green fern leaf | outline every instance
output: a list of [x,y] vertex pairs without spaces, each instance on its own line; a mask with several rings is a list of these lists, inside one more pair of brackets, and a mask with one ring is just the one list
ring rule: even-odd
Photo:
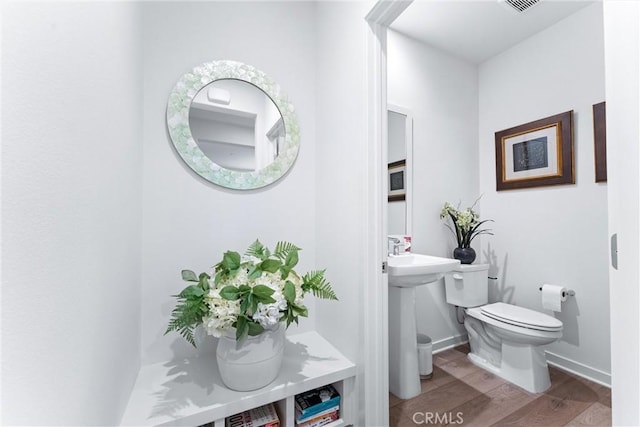
[[278,258],[283,261],[285,261],[291,252],[296,252],[302,249],[296,246],[291,243],[283,241],[279,241],[276,245],[274,252],[274,256]]
[[177,304],[171,313],[171,317],[166,330],[165,334],[174,331],[178,332],[181,336],[195,347],[196,345],[193,333],[195,327],[202,323],[202,319],[206,313],[206,304],[204,301],[204,297],[208,288],[207,275],[203,273],[200,278],[200,283],[197,285],[192,285],[188,286],[175,296],[177,299]]
[[252,243],[246,251],[244,255],[256,257],[264,261],[269,255],[269,251],[257,238],[256,241]]
[[318,270],[309,272],[303,276],[302,290],[306,292],[311,291],[313,295],[319,298],[333,300],[338,300],[338,299],[329,282],[324,277],[325,270]]

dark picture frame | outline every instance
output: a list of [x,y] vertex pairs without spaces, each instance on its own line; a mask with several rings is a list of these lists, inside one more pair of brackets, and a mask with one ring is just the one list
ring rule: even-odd
[[497,191],[563,184],[575,184],[575,178],[573,152],[573,110],[500,131],[495,133],[496,167],[496,187]]
[[406,160],[402,160],[394,162],[388,164],[388,202],[400,201],[404,201],[406,197]]
[[595,182],[607,182],[607,168],[606,145],[606,101],[593,105],[593,117],[594,139]]

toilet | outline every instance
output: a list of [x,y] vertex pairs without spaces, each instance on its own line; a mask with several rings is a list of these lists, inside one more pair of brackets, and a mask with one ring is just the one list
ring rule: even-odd
[[544,346],[562,338],[563,325],[561,321],[549,315],[525,308],[501,302],[488,304],[488,264],[461,265],[445,275],[445,290],[447,303],[464,308],[465,312],[464,326],[468,334],[471,351],[468,355],[469,360],[476,365],[496,375],[533,393],[543,392],[550,387],[549,371],[544,350]]

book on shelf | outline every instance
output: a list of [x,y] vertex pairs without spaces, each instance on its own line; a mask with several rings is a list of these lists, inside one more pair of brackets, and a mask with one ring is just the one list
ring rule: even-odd
[[295,419],[296,421],[296,427],[319,427],[323,425],[327,424],[338,419],[339,417],[339,406],[335,406],[319,413],[314,415],[309,416],[305,418],[300,417],[300,414],[297,410],[296,413]]
[[331,385],[328,385],[321,387],[296,395],[294,400],[295,402],[296,415],[301,419],[307,419],[314,415],[319,414],[331,408],[338,407],[340,402],[340,396],[336,389]]
[[260,407],[251,409],[235,415],[226,418],[226,422],[225,423],[226,427],[280,427],[280,422],[277,413],[273,404],[271,403]]
[[328,424],[338,419],[339,417],[339,410],[335,407],[334,410],[328,413],[323,413],[323,415],[315,416],[312,418],[307,420],[300,423],[296,423],[296,427],[320,427]]

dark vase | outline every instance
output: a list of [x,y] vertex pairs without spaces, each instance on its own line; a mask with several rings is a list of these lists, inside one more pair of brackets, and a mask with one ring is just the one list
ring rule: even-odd
[[471,264],[476,258],[476,253],[474,249],[470,247],[466,248],[456,247],[453,252],[453,258],[460,260],[461,264]]

